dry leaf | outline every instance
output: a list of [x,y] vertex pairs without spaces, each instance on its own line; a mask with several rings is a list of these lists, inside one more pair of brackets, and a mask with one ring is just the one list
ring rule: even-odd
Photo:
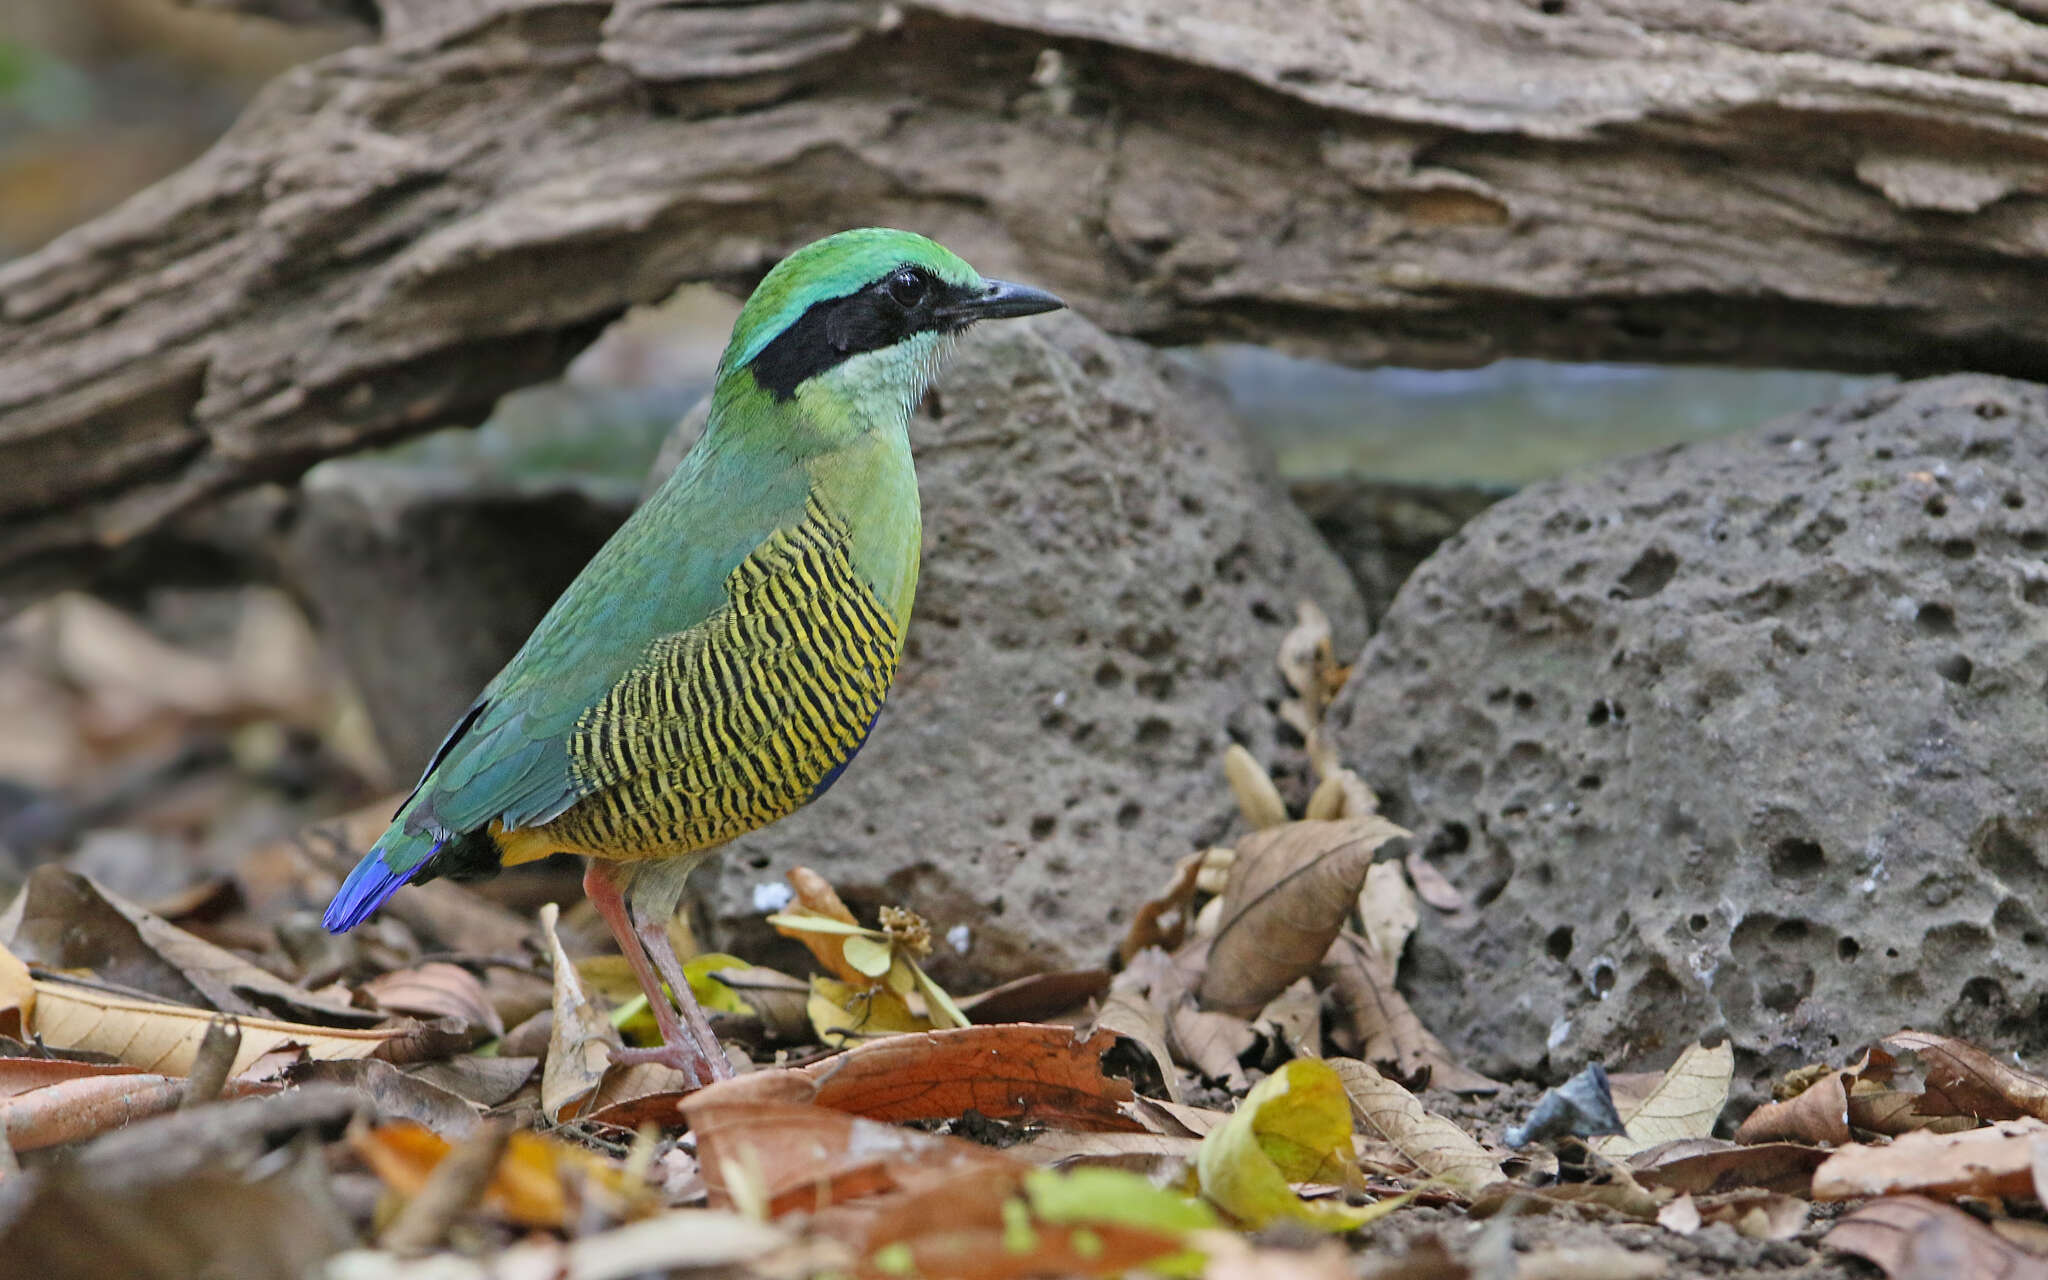
[[167,1002],[231,1013],[327,1026],[368,1027],[381,1020],[375,1013],[319,998],[109,892],[86,877],[53,863],[37,868],[0,921],[0,939],[26,963],[54,970],[90,970],[100,981]]
[[1170,1099],[1175,1102],[1183,1100],[1179,1076],[1168,1045],[1166,1017],[1159,1003],[1147,995],[1157,981],[1170,977],[1174,971],[1170,959],[1158,948],[1147,948],[1113,982],[1088,1032],[1109,1031],[1137,1045],[1153,1064]]
[[1146,948],[1177,949],[1185,939],[1192,918],[1191,905],[1203,869],[1205,854],[1196,852],[1181,859],[1168,885],[1157,895],[1139,906],[1119,948],[1119,962],[1128,967]]
[[1286,808],[1270,775],[1242,745],[1233,743],[1225,752],[1223,764],[1226,778],[1248,824],[1257,832],[1287,822]]
[[1736,1142],[1748,1144],[1781,1140],[1839,1146],[1854,1140],[1850,1129],[1847,1072],[1831,1072],[1821,1077],[1792,1099],[1763,1105],[1746,1118],[1736,1131]]
[[960,1008],[977,1026],[1013,1022],[1045,1022],[1074,1011],[1091,1001],[1102,997],[1111,985],[1112,975],[1104,968],[1034,973],[957,1001]]
[[[181,1076],[188,1073],[207,1028],[217,1016],[213,1011],[158,1003],[107,993],[89,985],[56,978],[37,979],[31,1031],[53,1048],[106,1054],[149,1071]],[[258,1059],[278,1048],[297,1047],[312,1059],[362,1059],[379,1053],[410,1031],[408,1027],[353,1029],[287,1023],[263,1018],[241,1017],[242,1044],[230,1070],[234,1075],[246,1072]]]
[[2048,1138],[2048,1125],[2029,1117],[1959,1133],[1939,1134],[1924,1131],[1904,1134],[1883,1147],[1853,1144],[1838,1149],[1814,1173],[1812,1194],[1817,1200],[1836,1200],[1904,1193],[1917,1193],[1939,1197],[1976,1196],[2029,1196],[2033,1194],[2033,1145]]
[[1699,1195],[1745,1188],[1759,1188],[1797,1197],[1810,1195],[1813,1171],[1830,1155],[1827,1151],[1811,1146],[1781,1142],[1742,1146],[1709,1137],[1666,1143],[1629,1157],[1629,1165],[1643,1186]]
[[1460,915],[1470,909],[1469,901],[1434,864],[1428,861],[1420,847],[1412,847],[1404,859],[1404,864],[1421,900],[1435,909],[1448,915]]
[[1253,1029],[1268,1040],[1278,1043],[1293,1057],[1321,1057],[1321,996],[1307,977],[1302,977],[1269,1002],[1253,1022]]
[[1499,1091],[1501,1084],[1454,1061],[1448,1049],[1424,1025],[1395,986],[1392,966],[1373,952],[1362,937],[1345,931],[1336,938],[1316,976],[1318,984],[1329,991],[1339,1022],[1356,1047],[1357,1056],[1376,1065],[1389,1066],[1405,1082],[1427,1081],[1430,1085],[1462,1093],[1485,1094]]
[[1417,901],[1400,862],[1383,861],[1371,863],[1356,904],[1364,937],[1375,953],[1396,972],[1407,941],[1419,924]]
[[1343,1084],[1358,1124],[1367,1135],[1386,1141],[1424,1173],[1459,1191],[1468,1194],[1505,1177],[1497,1159],[1455,1123],[1428,1112],[1412,1094],[1364,1062],[1342,1058],[1329,1060]]
[[479,1039],[502,1037],[505,1028],[479,981],[469,970],[447,962],[429,962],[411,968],[387,972],[363,984],[360,990],[387,1011],[430,1019],[451,1018],[477,1030]]
[[0,1129],[12,1150],[25,1151],[83,1139],[152,1116],[175,1110],[184,1095],[184,1080],[166,1075],[129,1073],[84,1075],[24,1092],[0,1101]]
[[1234,1093],[1240,1093],[1250,1085],[1243,1068],[1243,1058],[1258,1044],[1258,1034],[1247,1020],[1236,1015],[1200,1009],[1189,999],[1176,1002],[1166,1013],[1167,1040],[1175,1059],[1208,1080],[1218,1082]]
[[540,909],[540,924],[552,960],[554,979],[553,1019],[548,1052],[544,1060],[541,1090],[541,1108],[549,1120],[557,1122],[572,1115],[600,1084],[610,1063],[611,1051],[622,1042],[607,1016],[590,1001],[556,932],[559,908],[551,902]]
[[1522,1213],[1532,1211],[1566,1214],[1593,1220],[1629,1219],[1646,1222],[1653,1221],[1672,1197],[1668,1191],[1653,1191],[1638,1184],[1624,1165],[1608,1164],[1600,1176],[1588,1181],[1532,1187],[1512,1182],[1496,1182],[1472,1196],[1469,1213],[1475,1218],[1486,1218],[1502,1212]]
[[1382,818],[1374,816],[1333,822],[1297,821],[1257,832],[1240,843],[1222,899],[1222,923],[1211,946],[1196,994],[1204,1008],[1250,1017],[1292,983],[1311,972],[1321,962],[1353,906],[1378,847],[1407,832]]
[[1896,1196],[1875,1201],[1842,1218],[1821,1240],[1825,1246],[1867,1259],[1894,1280],[2037,1280],[2043,1273],[2043,1263],[2013,1246],[1962,1210],[1917,1196]]
[[963,1177],[992,1166],[1021,1177],[1020,1160],[968,1141],[889,1125],[826,1107],[785,1103],[725,1103],[689,1107],[699,1163],[714,1209],[740,1203],[762,1203],[771,1218],[795,1211],[816,1212],[836,1203],[917,1185],[935,1178]]
[[1615,1160],[1676,1139],[1709,1136],[1726,1101],[1733,1076],[1733,1046],[1726,1041],[1712,1049],[1696,1044],[1688,1047],[1664,1074],[1660,1083],[1638,1102],[1615,1101],[1628,1133],[1596,1139],[1591,1144],[1594,1150]]
[[[1008,1149],[1011,1154],[1048,1167],[1061,1168],[1088,1166],[1120,1168],[1154,1177],[1154,1181],[1171,1182],[1178,1178],[1157,1176],[1163,1171],[1176,1170],[1193,1159],[1201,1139],[1191,1135],[1144,1133],[1094,1133],[1047,1129]],[[1217,1120],[1227,1119],[1219,1113]]]
[[436,1085],[411,1077],[386,1062],[374,1060],[309,1062],[288,1069],[287,1078],[292,1085],[331,1084],[346,1087],[366,1101],[372,1114],[380,1120],[405,1120],[415,1122],[452,1143],[468,1137],[477,1130],[480,1108],[468,1100]]
[[1707,1224],[1725,1223],[1745,1238],[1760,1240],[1786,1240],[1798,1235],[1805,1227],[1811,1207],[1805,1199],[1785,1194],[1751,1188],[1696,1197],[1694,1202],[1701,1219]]
[[2048,1079],[2005,1064],[1977,1046],[1954,1038],[1916,1031],[1902,1031],[1883,1040],[1880,1045],[1894,1054],[1916,1053],[1926,1068],[1925,1094],[1915,1107],[1920,1114],[1966,1116],[1982,1120],[2017,1119],[2026,1115],[2048,1121]]
[[[483,1209],[515,1225],[532,1228],[559,1228],[565,1225],[574,1206],[567,1182],[572,1175],[579,1180],[579,1200],[599,1191],[626,1205],[642,1200],[642,1191],[616,1163],[586,1149],[528,1131],[513,1132],[482,1197]],[[403,1121],[368,1129],[351,1137],[350,1146],[381,1180],[404,1196],[416,1195],[434,1169],[453,1149],[448,1141],[417,1124]]]
[[1128,1132],[1143,1129],[1119,1108],[1134,1097],[1126,1082],[1102,1075],[1100,1060],[1116,1039],[1108,1033],[1079,1038],[1070,1027],[1006,1024],[897,1036],[865,1043],[801,1068],[769,1068],[707,1086],[684,1102],[685,1113],[694,1116],[700,1106],[779,1102],[814,1104],[890,1122],[951,1119],[973,1108],[989,1118]]
[[1182,1248],[1193,1233],[1213,1228],[1217,1220],[1199,1202],[1152,1186],[1141,1178],[1118,1170],[1085,1168],[1066,1173],[1031,1168],[1020,1175],[992,1168],[971,1176],[938,1180],[899,1202],[879,1209],[866,1231],[867,1275],[957,1277],[961,1280],[1018,1280],[1030,1276],[1120,1276],[1138,1268],[1187,1275],[1200,1259]]

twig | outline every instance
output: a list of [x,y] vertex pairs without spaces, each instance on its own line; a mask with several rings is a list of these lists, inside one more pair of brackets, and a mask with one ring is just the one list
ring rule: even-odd
[[242,1034],[238,1018],[225,1017],[213,1020],[206,1029],[187,1076],[185,1093],[178,1109],[185,1110],[218,1100],[241,1048]]
[[498,1120],[484,1123],[473,1136],[454,1148],[435,1168],[417,1194],[403,1208],[379,1240],[381,1247],[397,1253],[422,1253],[438,1245],[454,1222],[480,1200],[510,1139],[513,1127]]

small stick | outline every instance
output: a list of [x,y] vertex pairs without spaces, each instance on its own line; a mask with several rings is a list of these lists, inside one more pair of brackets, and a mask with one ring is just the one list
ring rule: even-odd
[[491,1120],[442,1159],[413,1198],[407,1202],[379,1240],[380,1246],[400,1254],[424,1253],[439,1244],[457,1219],[479,1202],[513,1133],[511,1125]]
[[183,1110],[211,1103],[219,1098],[243,1042],[238,1019],[227,1017],[210,1022],[196,1051],[179,1109]]

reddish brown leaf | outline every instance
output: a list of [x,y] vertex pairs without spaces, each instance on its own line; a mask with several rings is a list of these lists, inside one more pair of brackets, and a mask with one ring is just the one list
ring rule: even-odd
[[743,1197],[763,1196],[772,1216],[798,1211],[815,1212],[837,1203],[921,1185],[933,1179],[964,1177],[994,1166],[1014,1181],[1023,1162],[968,1141],[885,1124],[825,1107],[782,1103],[722,1103],[706,1107],[689,1107],[700,1169],[714,1207],[729,1207],[736,1198],[727,1178],[745,1178]]
[[2033,1280],[2042,1274],[2044,1265],[1960,1210],[1916,1195],[1880,1199],[1843,1218],[1821,1241],[1826,1246],[1864,1258],[1882,1269],[1891,1280]]
[[1173,879],[1161,893],[1138,907],[1119,947],[1119,959],[1127,967],[1145,948],[1156,947],[1170,951],[1182,945],[1192,914],[1190,909],[1203,863],[1204,854],[1196,853],[1184,857],[1176,868]]
[[92,1063],[63,1059],[10,1057],[0,1059],[0,1099],[63,1082],[86,1077],[141,1074],[140,1068],[125,1064]]
[[[897,1244],[909,1250],[912,1274],[966,1280],[1019,1280],[1023,1277],[1121,1275],[1148,1261],[1178,1252],[1182,1245],[1178,1237],[1111,1223],[1076,1225],[1030,1222],[1031,1244],[1027,1250],[1013,1247],[1011,1221],[1005,1217],[1005,1204],[1015,1202],[1022,1171],[992,1167],[932,1182],[910,1195],[881,1207],[865,1232],[865,1254],[870,1260],[883,1248]],[[877,1278],[889,1274],[872,1268],[863,1273]]]
[[175,1110],[184,1094],[184,1080],[164,1075],[111,1073],[84,1075],[20,1093],[0,1102],[0,1130],[13,1150],[24,1151],[79,1140],[144,1118]]
[[1744,1120],[1735,1133],[1736,1142],[1746,1144],[1786,1141],[1839,1146],[1850,1142],[1847,1072],[1829,1072],[1792,1099],[1763,1105]]
[[893,1036],[868,1042],[801,1068],[768,1069],[713,1084],[691,1096],[684,1108],[690,1117],[711,1106],[773,1102],[811,1104],[891,1122],[955,1118],[970,1108],[990,1118],[1029,1121],[1066,1127],[1135,1132],[1142,1128],[1118,1108],[1134,1096],[1126,1082],[1103,1076],[1099,1059],[1116,1041],[1108,1031],[1081,1038],[1070,1027],[1008,1024]]
[[1912,1192],[1939,1197],[1972,1196],[2025,1196],[2033,1194],[2033,1145],[2048,1139],[2048,1125],[2028,1117],[1959,1133],[1910,1132],[1883,1146],[1849,1145],[1837,1150],[1815,1171],[1812,1190],[1815,1199],[1836,1200]]

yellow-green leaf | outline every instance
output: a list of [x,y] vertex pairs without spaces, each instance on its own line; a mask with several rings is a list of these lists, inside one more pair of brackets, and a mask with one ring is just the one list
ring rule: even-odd
[[859,972],[870,978],[881,978],[888,972],[893,962],[893,948],[886,939],[880,940],[861,934],[847,936],[843,944],[843,953],[848,963]]
[[830,1047],[840,1047],[858,1040],[881,1035],[932,1030],[931,1022],[914,1014],[900,997],[886,987],[861,987],[816,974],[811,979],[812,992],[806,1009],[821,1042]]
[[888,936],[882,931],[844,922],[823,916],[806,915],[777,914],[766,917],[766,922],[780,929],[846,936],[856,936],[885,941]]
[[1297,1181],[1345,1182],[1351,1174],[1352,1122],[1350,1105],[1341,1080],[1329,1065],[1314,1059],[1296,1059],[1252,1089],[1229,1120],[1210,1131],[1197,1152],[1196,1167],[1202,1193],[1213,1205],[1254,1230],[1288,1217],[1330,1230],[1347,1230],[1370,1220],[1385,1210],[1305,1203],[1288,1184]]
[[929,1019],[935,1028],[943,1029],[969,1026],[971,1021],[953,1000],[916,962],[905,957],[904,962],[907,966],[926,1002]]
[[754,1009],[731,988],[714,976],[718,971],[749,968],[749,963],[726,953],[702,953],[685,962],[683,971],[692,993],[704,1010],[745,1015],[755,1013]]
[[[1036,1220],[1049,1225],[1113,1225],[1183,1239],[1194,1232],[1217,1229],[1221,1224],[1207,1205],[1186,1195],[1155,1185],[1142,1175],[1127,1170],[1099,1167],[1083,1167],[1064,1172],[1038,1168],[1024,1175],[1023,1190]],[[1145,1262],[1145,1274],[1173,1277],[1201,1275],[1208,1261],[1199,1250],[1189,1249]]]

